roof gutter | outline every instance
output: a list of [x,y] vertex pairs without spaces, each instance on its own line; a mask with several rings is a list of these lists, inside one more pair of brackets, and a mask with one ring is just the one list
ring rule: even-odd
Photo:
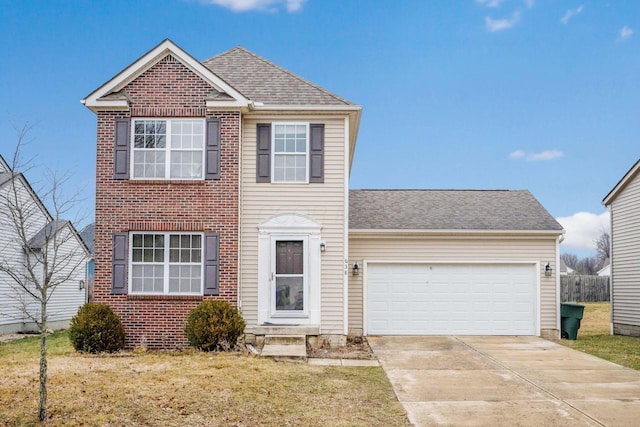
[[422,235],[451,235],[451,234],[464,236],[469,235],[525,235],[548,236],[556,236],[565,234],[565,230],[488,230],[466,229],[349,229],[349,234],[357,236],[378,236],[405,235],[409,236]]

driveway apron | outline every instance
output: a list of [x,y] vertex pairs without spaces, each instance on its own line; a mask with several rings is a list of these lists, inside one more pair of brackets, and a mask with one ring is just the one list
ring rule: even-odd
[[640,373],[592,356],[537,337],[462,337],[410,336],[379,337],[369,336],[369,343],[389,378],[399,400],[407,411],[410,421],[417,426],[449,425],[454,426],[640,426]]

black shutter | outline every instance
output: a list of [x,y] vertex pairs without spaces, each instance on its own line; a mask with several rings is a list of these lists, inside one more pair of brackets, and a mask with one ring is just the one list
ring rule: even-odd
[[257,138],[256,144],[257,148],[256,167],[256,182],[260,183],[263,182],[271,182],[270,172],[271,170],[271,123],[265,124],[257,124],[257,128],[256,132]]
[[220,120],[216,118],[212,119],[208,119],[206,123],[206,138],[205,179],[220,179],[220,156],[221,152],[220,147]]
[[115,140],[114,165],[114,179],[129,179],[129,163],[130,119],[116,119]]
[[128,233],[114,233],[113,236],[112,272],[112,285],[111,294],[118,295],[127,294],[127,269],[128,247]]
[[310,141],[309,182],[312,183],[324,183],[324,124],[310,124]]
[[219,272],[219,237],[217,233],[205,233],[204,238],[204,267],[205,271],[204,278],[204,296],[219,295],[219,290],[218,280]]

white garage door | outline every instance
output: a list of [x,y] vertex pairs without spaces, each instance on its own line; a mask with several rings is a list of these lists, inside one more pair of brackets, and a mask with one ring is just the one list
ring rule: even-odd
[[534,264],[368,264],[367,269],[367,334],[410,335],[536,335],[536,273]]

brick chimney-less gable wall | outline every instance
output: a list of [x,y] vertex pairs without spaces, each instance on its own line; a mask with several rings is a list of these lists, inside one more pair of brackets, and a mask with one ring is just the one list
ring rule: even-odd
[[[130,111],[98,111],[97,134],[95,269],[94,302],[109,304],[126,326],[126,347],[179,348],[187,345],[184,328],[189,311],[206,298],[222,299],[236,306],[238,283],[238,209],[240,113],[236,111],[220,112],[207,112],[204,99],[213,88],[169,54],[129,84],[124,89],[130,100]],[[112,234],[132,231],[174,231],[219,232],[219,297],[186,296],[111,295]],[[132,117],[194,117],[220,119],[221,173],[219,180],[178,181],[174,180],[114,180],[115,120]]]

